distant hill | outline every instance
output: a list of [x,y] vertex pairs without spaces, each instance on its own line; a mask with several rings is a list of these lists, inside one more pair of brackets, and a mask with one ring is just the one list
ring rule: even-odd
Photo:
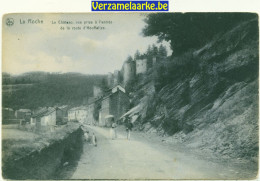
[[3,107],[9,107],[14,109],[25,108],[33,109],[39,107],[46,106],[65,105],[78,105],[82,104],[86,102],[87,98],[93,96],[93,85],[95,84],[101,85],[102,81],[107,77],[104,75],[88,75],[77,73],[58,73],[36,72],[29,72],[19,75],[12,75],[7,73],[3,73],[3,84],[2,88],[3,98]]

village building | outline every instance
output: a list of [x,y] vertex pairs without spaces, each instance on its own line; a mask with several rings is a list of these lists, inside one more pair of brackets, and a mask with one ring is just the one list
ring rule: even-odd
[[31,125],[35,125],[36,129],[37,130],[50,129],[57,125],[63,124],[63,121],[62,112],[59,108],[55,107],[50,107],[48,108],[44,108],[37,113],[33,115],[32,114],[31,121]]
[[72,109],[68,110],[68,121],[76,121],[77,120],[76,117],[76,108],[70,108]]
[[94,99],[95,98],[100,98],[103,94],[102,88],[98,86],[94,85],[93,90]]
[[62,111],[62,115],[63,119],[68,119],[68,114],[69,106],[68,105],[64,105],[59,107],[58,108]]
[[106,117],[110,115],[113,115],[116,122],[124,113],[125,113],[128,111],[129,107],[129,98],[125,90],[122,86],[118,85],[110,89],[110,91],[108,95],[104,96],[101,102],[101,108],[99,114],[99,126],[106,126]]
[[87,106],[79,106],[81,107],[76,107],[69,110],[68,113],[68,121],[78,121],[83,124],[87,122]]
[[18,119],[24,119],[31,116],[32,113],[30,109],[20,109],[16,111],[15,112],[15,117]]
[[147,69],[147,59],[137,59],[136,62],[136,74],[142,74],[146,73]]

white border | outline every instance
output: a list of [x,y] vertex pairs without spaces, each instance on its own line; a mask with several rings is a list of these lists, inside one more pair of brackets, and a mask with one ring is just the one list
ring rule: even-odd
[[[86,12],[91,12],[91,0],[0,0],[0,16],[1,14],[0,23],[0,40],[1,44],[0,53],[1,61],[2,59],[2,18],[4,14],[11,13],[32,13],[41,12],[45,13],[52,12],[56,13],[79,12],[83,13]],[[169,12],[252,12],[260,14],[260,0],[169,0]],[[2,91],[2,73],[0,76],[0,86]],[[1,106],[2,108],[2,94],[0,97]],[[0,180],[2,180],[2,173],[0,173]],[[0,119],[2,116],[2,111],[0,111]],[[2,71],[2,62],[0,65]],[[1,162],[0,162],[0,166],[2,169]],[[0,144],[0,150],[1,148],[1,142]]]

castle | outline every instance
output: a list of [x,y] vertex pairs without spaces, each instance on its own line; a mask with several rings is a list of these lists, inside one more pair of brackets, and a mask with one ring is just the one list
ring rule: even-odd
[[[135,80],[137,76],[145,74],[149,68],[155,67],[157,63],[157,59],[154,57],[148,66],[148,60],[146,59],[128,60],[123,63],[121,70],[115,70],[114,73],[108,73],[107,78],[107,83],[108,89],[105,90],[98,86],[93,86],[93,97],[89,98],[87,105],[76,108],[70,110],[72,117],[71,119],[76,119],[83,123],[88,124],[95,124],[101,126],[109,126],[110,123],[107,122],[107,117],[112,116],[114,119],[114,121],[118,121],[122,115],[123,115],[129,110],[130,106],[130,102],[126,88],[128,84],[132,85],[130,84]],[[74,118],[76,114],[77,118]]]
[[[126,87],[127,84],[135,80],[136,76],[140,74],[144,74],[148,71],[149,67],[148,65],[148,61],[145,57],[144,59],[138,59],[134,61],[130,60],[125,61],[120,71],[119,70],[115,70],[114,73],[109,72],[107,76],[107,83],[110,88],[119,84],[122,84],[123,87]],[[152,59],[152,67],[155,67],[157,63],[157,59],[158,58],[154,57]]]

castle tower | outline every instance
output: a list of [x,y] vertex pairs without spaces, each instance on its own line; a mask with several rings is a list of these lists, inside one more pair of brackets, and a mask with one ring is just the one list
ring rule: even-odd
[[119,70],[115,70],[114,72],[114,76],[112,77],[114,77],[114,81],[113,82],[114,86],[119,84],[120,82],[120,71]]
[[109,88],[113,86],[113,85],[114,79],[113,81],[114,77],[113,79],[113,74],[110,72],[109,71],[107,79],[108,85]]
[[129,82],[135,78],[136,69],[135,64],[135,62],[133,61],[125,61],[123,65],[123,82],[124,86]]
[[153,57],[152,61],[153,59],[153,67],[156,66],[157,62],[157,58],[155,57]]
[[137,59],[136,62],[136,74],[141,74],[146,73],[147,69],[147,59]]

